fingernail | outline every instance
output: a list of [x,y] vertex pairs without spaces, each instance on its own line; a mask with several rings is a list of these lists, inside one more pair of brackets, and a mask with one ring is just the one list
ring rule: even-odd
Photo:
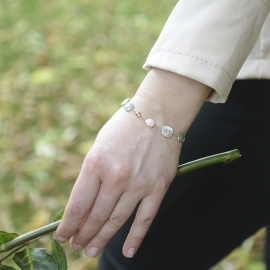
[[134,255],[136,251],[136,249],[134,248],[130,248],[127,253],[127,257],[130,258],[132,258]]
[[81,251],[83,248],[83,246],[75,244],[72,245],[73,250],[77,251]]
[[56,239],[58,242],[63,244],[64,243],[68,240],[60,236],[59,235]]
[[88,251],[87,249],[86,255],[91,258],[93,258],[97,256],[99,252],[99,248],[93,247],[91,247]]

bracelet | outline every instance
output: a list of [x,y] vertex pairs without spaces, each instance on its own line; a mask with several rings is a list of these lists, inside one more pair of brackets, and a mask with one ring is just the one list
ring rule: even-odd
[[182,133],[174,134],[173,128],[169,126],[164,126],[160,127],[156,125],[156,122],[152,119],[145,119],[140,112],[134,110],[134,104],[130,102],[130,98],[127,98],[121,103],[121,107],[125,106],[124,107],[125,111],[129,112],[133,112],[136,116],[136,117],[141,118],[144,120],[147,126],[152,128],[155,127],[161,130],[161,134],[165,137],[167,138],[171,138],[173,136],[177,137],[177,140],[181,143],[183,143],[185,141],[185,137],[184,133]]

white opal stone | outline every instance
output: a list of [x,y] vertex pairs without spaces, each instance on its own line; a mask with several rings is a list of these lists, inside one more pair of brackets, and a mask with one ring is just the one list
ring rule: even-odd
[[162,135],[165,137],[169,138],[173,136],[173,129],[171,127],[167,126],[163,126],[161,130],[162,130]]
[[147,119],[145,122],[147,126],[151,127],[155,127],[156,123],[153,119]]
[[124,108],[126,111],[131,111],[134,106],[134,104],[133,103],[129,103],[125,105]]

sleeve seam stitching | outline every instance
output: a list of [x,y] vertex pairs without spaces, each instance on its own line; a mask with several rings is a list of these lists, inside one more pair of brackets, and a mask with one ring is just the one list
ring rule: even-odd
[[267,3],[266,4],[266,0],[262,0],[262,2],[266,7],[268,10],[269,13],[270,9]]
[[179,54],[181,55],[190,57],[195,59],[196,60],[203,62],[207,64],[215,67],[218,68],[223,71],[227,74],[231,81],[233,81],[232,77],[229,73],[229,72],[225,70],[225,69],[221,67],[216,64],[209,62],[205,60],[192,55],[176,51],[169,50],[163,49],[155,49],[155,51],[167,52],[172,53]]

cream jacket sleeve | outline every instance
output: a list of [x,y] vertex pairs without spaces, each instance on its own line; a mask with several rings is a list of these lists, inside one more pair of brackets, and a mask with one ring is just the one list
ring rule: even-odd
[[252,50],[241,69],[237,76],[237,79],[270,79],[270,16],[269,14],[264,24],[260,34]]
[[151,51],[143,67],[148,70],[152,67],[159,68],[183,75],[206,84],[214,89],[208,99],[213,102],[225,102],[228,96],[234,81],[258,38],[263,25],[269,13],[270,4],[270,0],[180,0],[174,9],[163,29],[157,41]]

